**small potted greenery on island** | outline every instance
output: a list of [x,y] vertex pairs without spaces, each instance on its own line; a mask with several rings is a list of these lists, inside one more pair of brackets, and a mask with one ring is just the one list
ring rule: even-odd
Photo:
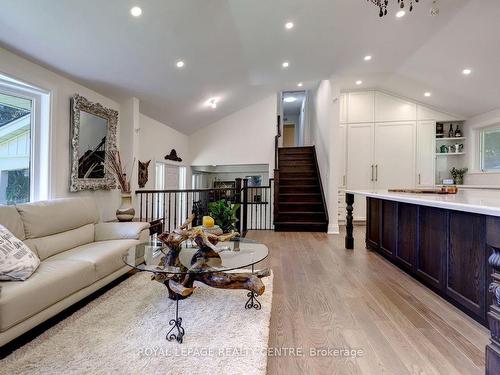
[[221,200],[209,203],[208,205],[209,215],[214,219],[216,224],[221,228],[224,233],[229,233],[233,231],[237,231],[236,224],[238,221],[236,214],[239,208],[240,208],[240,204],[233,204],[229,201],[222,198]]
[[468,168],[462,168],[458,169],[454,167],[450,170],[450,173],[454,181],[455,185],[463,185],[464,181],[464,175],[468,172]]

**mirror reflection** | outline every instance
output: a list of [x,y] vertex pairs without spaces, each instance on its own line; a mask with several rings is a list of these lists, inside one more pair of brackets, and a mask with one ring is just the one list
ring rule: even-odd
[[80,116],[80,140],[78,148],[78,178],[104,178],[105,174],[105,166],[104,166],[107,129],[108,121],[103,118],[87,112],[81,111]]

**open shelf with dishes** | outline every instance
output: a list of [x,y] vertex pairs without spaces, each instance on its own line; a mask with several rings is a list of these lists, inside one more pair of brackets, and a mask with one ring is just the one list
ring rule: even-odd
[[462,137],[464,136],[460,137],[452,137],[436,138],[436,141],[439,142],[455,141],[460,140],[466,140],[466,137]]
[[453,168],[462,168],[466,166],[467,161],[465,157],[466,153],[466,141],[467,139],[463,132],[464,130],[464,121],[452,121],[448,122],[436,122],[435,155],[435,163],[436,185],[441,185],[443,181],[452,179],[449,171]]
[[463,152],[449,152],[447,153],[436,153],[436,156],[457,156],[464,155],[467,153]]

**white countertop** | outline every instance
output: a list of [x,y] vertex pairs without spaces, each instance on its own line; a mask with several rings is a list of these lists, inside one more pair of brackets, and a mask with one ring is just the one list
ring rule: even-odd
[[[500,217],[500,191],[494,190],[459,190],[457,194],[425,194],[390,192],[386,190],[353,190],[347,189],[346,193],[388,200],[440,208],[481,214]],[[356,206],[356,196],[354,203]]]

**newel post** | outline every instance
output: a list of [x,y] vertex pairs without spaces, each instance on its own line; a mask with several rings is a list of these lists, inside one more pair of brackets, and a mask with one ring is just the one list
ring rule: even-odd
[[247,232],[248,224],[248,179],[243,179],[242,182],[242,200],[241,204],[242,210],[242,216],[241,235],[245,236]]
[[345,248],[350,250],[354,249],[353,226],[353,213],[354,195],[350,193],[346,193],[345,197],[346,201],[346,229],[345,244]]
[[241,218],[242,206],[241,208],[242,196],[242,178],[236,178],[235,181],[234,204],[240,204],[240,209],[239,207],[236,213],[236,217],[238,218],[238,224],[237,229],[238,227],[241,232],[242,223]]
[[490,342],[486,347],[486,375],[493,375],[500,374],[500,218],[492,217],[487,217],[487,245],[491,252],[488,262],[492,270],[491,281],[488,289],[491,296],[491,304],[489,308],[488,315],[489,328],[491,333]]

